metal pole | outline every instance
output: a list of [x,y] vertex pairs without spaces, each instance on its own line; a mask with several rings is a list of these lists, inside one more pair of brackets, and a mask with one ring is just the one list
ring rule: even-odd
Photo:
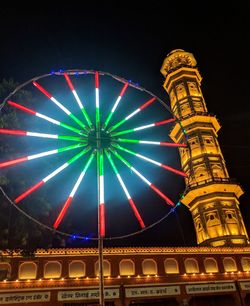
[[[101,140],[100,114],[99,105],[99,72],[95,71],[95,76],[96,100],[96,128],[95,132],[96,136],[97,160],[97,177],[98,199],[98,248],[99,270],[99,305],[101,306],[105,306],[104,297],[104,287],[103,264],[103,234],[101,231],[101,227],[103,226],[101,218],[102,218],[100,210],[100,204],[104,205],[104,203],[100,203],[101,199],[101,189],[104,186],[100,186],[100,175],[103,175],[102,170],[103,172],[103,152]],[[102,161],[101,158],[101,154],[102,156]]]
[[[101,227],[100,214],[100,210],[98,206],[98,247],[99,275],[99,302],[100,306],[104,306],[104,284],[103,265],[103,236],[102,238],[100,231]],[[100,163],[100,147],[99,149],[97,144],[97,165],[97,166],[98,190],[98,202],[100,198],[100,183],[99,179],[100,173],[99,169]],[[100,133],[99,131],[95,134],[97,134],[97,143],[98,145],[100,142]],[[98,204],[99,206],[99,201]]]
[[100,126],[101,125],[97,124],[96,128],[96,132],[97,152],[97,177],[98,197],[98,249],[99,269],[99,302],[100,306],[105,306],[104,297],[104,284],[103,265],[103,238],[100,231],[101,227],[100,212],[99,206],[100,192],[100,152],[102,152],[100,134]]
[[104,306],[105,305],[104,298],[104,283],[103,266],[103,238],[99,236],[98,243],[99,261],[99,302],[100,306]]

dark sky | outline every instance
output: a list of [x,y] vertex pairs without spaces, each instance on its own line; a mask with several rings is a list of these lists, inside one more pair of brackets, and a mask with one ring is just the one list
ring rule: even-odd
[[[75,68],[92,69],[107,71],[139,83],[144,87],[158,95],[167,101],[168,99],[162,88],[163,80],[159,70],[166,55],[173,49],[180,48],[193,53],[197,60],[199,69],[203,77],[202,88],[209,111],[217,116],[222,126],[219,138],[230,175],[240,182],[245,192],[241,199],[241,208],[249,234],[250,228],[249,206],[250,202],[249,175],[250,171],[250,139],[249,135],[250,111],[249,102],[250,70],[249,59],[250,49],[249,44],[250,30],[249,7],[243,1],[229,2],[222,9],[214,6],[200,8],[188,2],[184,7],[165,3],[165,6],[155,4],[150,6],[121,2],[119,6],[107,4],[88,6],[51,9],[38,8],[22,9],[0,9],[1,60],[0,78],[12,78],[21,83],[31,78],[54,70]],[[176,213],[151,230],[129,241],[120,241],[116,244],[178,245],[195,244],[195,238],[190,215],[185,207],[179,207]]]

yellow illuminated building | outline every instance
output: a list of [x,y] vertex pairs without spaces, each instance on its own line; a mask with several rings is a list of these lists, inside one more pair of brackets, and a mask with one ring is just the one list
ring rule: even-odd
[[165,59],[161,68],[161,72],[165,78],[164,87],[170,98],[171,108],[175,116],[180,120],[181,124],[176,123],[169,136],[176,142],[181,143],[187,141],[190,149],[182,148],[179,149],[181,160],[182,168],[188,175],[186,181],[187,189],[184,197],[181,202],[186,205],[192,214],[198,245],[219,246],[245,245],[249,243],[248,237],[239,207],[239,198],[243,193],[241,186],[230,179],[220,147],[217,137],[217,133],[220,128],[220,124],[216,118],[208,113],[206,104],[201,89],[201,82],[202,78],[196,66],[196,61],[193,54],[180,49],[176,49],[169,53]]

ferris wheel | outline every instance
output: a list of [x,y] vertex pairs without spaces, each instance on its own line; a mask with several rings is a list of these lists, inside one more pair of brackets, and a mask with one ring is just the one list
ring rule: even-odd
[[[15,110],[15,114],[20,117],[17,122],[9,122],[7,127],[3,126],[0,131],[5,142],[9,142],[9,146],[13,146],[12,153],[1,158],[0,167],[4,174],[14,178],[16,182],[10,196],[14,205],[37,222],[55,231],[71,235],[73,231],[80,237],[86,237],[89,223],[92,232],[98,225],[99,237],[117,237],[117,232],[128,235],[145,229],[177,205],[182,194],[183,178],[188,177],[180,168],[178,150],[187,146],[185,142],[175,143],[168,136],[173,125],[180,124],[163,101],[155,95],[137,84],[109,73],[91,70],[66,70],[35,77],[20,86],[5,99],[5,107],[11,110]],[[44,217],[42,200],[37,201],[36,194],[43,190],[43,195],[50,204],[50,213]],[[30,93],[30,100],[17,94],[24,90]],[[128,225],[125,230],[119,228],[124,226],[125,219]],[[115,224],[115,235],[111,232]],[[96,232],[91,238],[96,239]]]

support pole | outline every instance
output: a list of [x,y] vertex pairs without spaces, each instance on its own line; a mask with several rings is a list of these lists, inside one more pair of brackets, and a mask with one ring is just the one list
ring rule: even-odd
[[104,283],[103,266],[103,239],[99,234],[98,243],[99,261],[99,302],[100,306],[105,306],[104,297]]
[[99,74],[97,71],[95,74],[96,102],[96,135],[97,157],[97,177],[98,199],[98,247],[99,269],[99,306],[105,306],[104,297],[104,285],[103,264],[103,238],[105,234],[104,207],[104,202],[103,179],[103,150],[101,144],[101,132],[100,121],[99,98]]

